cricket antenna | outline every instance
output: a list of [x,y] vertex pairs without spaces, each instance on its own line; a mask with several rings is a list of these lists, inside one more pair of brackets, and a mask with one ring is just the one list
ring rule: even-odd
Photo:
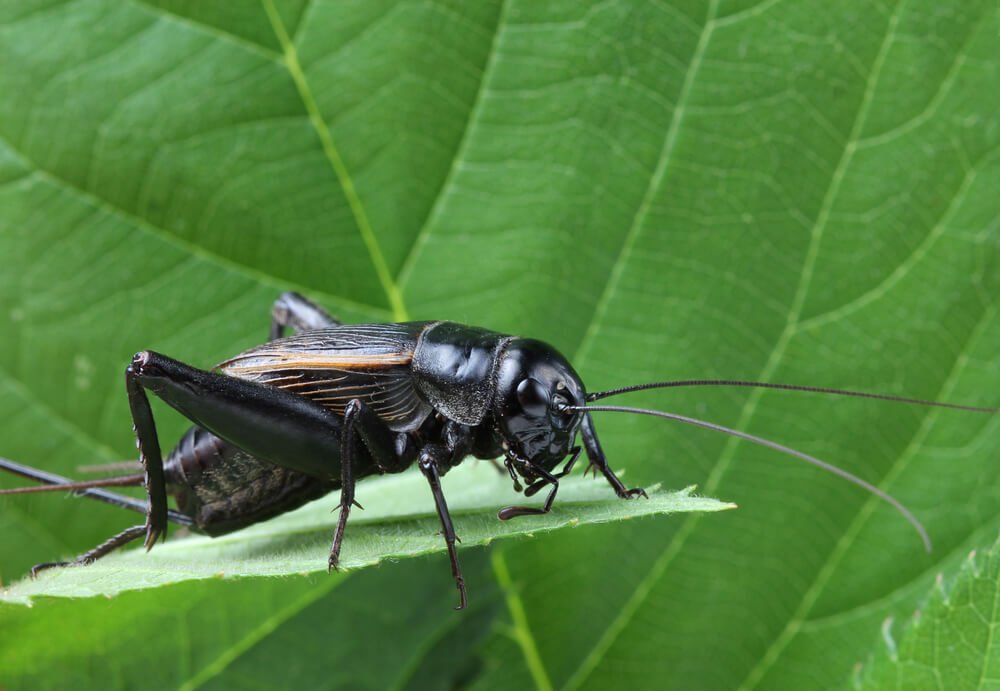
[[770,389],[805,392],[871,399],[929,407],[933,407],[980,413],[993,414],[1000,412],[1000,408],[976,406],[933,401],[915,398],[832,388],[764,382],[747,380],[703,379],[691,379],[648,383],[616,388],[610,390],[590,393],[586,397],[587,402],[591,402],[626,393],[654,389],[702,386],[720,386]]
[[27,494],[32,493],[77,491],[86,489],[108,487],[141,486],[144,481],[144,474],[135,474],[137,475],[122,476],[85,481],[69,481],[53,484],[37,485],[5,489],[0,489],[0,495]]
[[926,550],[930,552],[932,548],[931,540],[924,526],[909,509],[896,499],[871,483],[843,469],[808,454],[760,437],[710,422],[677,414],[641,408],[622,406],[594,405],[576,406],[562,405],[559,410],[578,412],[619,412],[653,416],[700,427],[732,436],[757,444],[804,461],[842,478],[866,490],[891,506],[908,521],[920,537]]
[[[55,474],[15,462],[5,458],[0,458],[0,471],[6,471],[44,484],[33,486],[0,490],[0,495],[61,491],[70,492],[99,501],[143,514],[147,513],[147,502],[128,496],[107,491],[101,488],[112,486],[141,486],[145,477],[141,474],[89,481],[77,482]],[[195,523],[192,518],[175,510],[168,509],[167,518],[178,525],[191,526]]]

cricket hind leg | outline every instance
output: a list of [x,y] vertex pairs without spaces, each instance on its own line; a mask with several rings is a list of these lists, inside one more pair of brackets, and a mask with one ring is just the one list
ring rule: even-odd
[[[148,497],[147,502],[92,487],[77,489],[77,493],[146,514],[146,523],[125,529],[72,561],[42,563],[32,568],[32,576],[47,568],[90,563],[144,535],[144,545],[148,551],[155,542],[166,534],[168,520],[186,526],[192,526],[192,518],[168,508],[165,476],[162,455],[152,411],[145,390],[141,368],[136,368],[139,361],[135,360],[126,370],[126,386],[143,474],[143,481]],[[339,325],[341,322],[317,305],[299,294],[289,291],[279,296],[272,308],[272,319],[269,336],[271,340],[281,337],[286,327],[298,331]],[[74,484],[71,480],[0,460],[0,470],[8,470],[47,484],[57,485]],[[29,469],[28,473],[18,473],[18,469]]]
[[42,571],[50,568],[86,565],[91,563],[117,549],[147,534],[147,524],[140,524],[126,529],[115,535],[99,545],[71,561],[53,562],[48,562],[37,564],[31,568],[31,575],[33,579]]
[[[46,490],[59,491],[71,491],[75,494],[145,514],[148,502],[95,487],[80,488],[80,483],[61,476],[5,459],[0,458],[0,469],[41,483]],[[32,577],[36,577],[38,573],[48,568],[88,564],[125,545],[146,534],[147,528],[145,523],[127,528],[94,548],[70,561],[50,562],[41,563],[32,567],[31,572]],[[188,516],[174,511],[168,511],[167,519],[182,526],[189,526],[193,523]],[[1,493],[15,493],[15,491],[6,491]]]
[[[145,475],[145,485],[149,500],[147,513],[145,546],[148,551],[158,538],[166,536],[168,508],[162,454],[151,409],[146,395],[141,372],[137,370],[135,359],[126,370],[126,385],[140,459]],[[342,323],[321,307],[296,292],[288,291],[278,297],[272,307],[272,318],[269,335],[271,341],[281,336],[287,327],[298,331],[337,325]],[[110,543],[129,531],[124,531],[121,535],[111,538]]]
[[[128,401],[132,416],[137,446],[144,475],[143,484],[148,495],[145,510],[146,520],[142,526],[134,526],[119,533],[72,562],[54,563],[42,566],[46,568],[57,565],[89,563],[137,538],[141,529],[145,534],[144,545],[147,551],[160,539],[166,537],[168,521],[172,514],[180,516],[168,508],[166,483],[162,455],[152,411],[142,383],[133,363],[126,368],[125,376]],[[35,574],[38,569],[32,569]]]
[[[164,465],[153,415],[146,392],[150,390],[195,423],[222,438],[243,438],[244,443],[229,442],[254,456],[273,459],[275,464],[316,477],[328,477],[331,462],[338,459],[341,422],[333,413],[310,401],[275,388],[197,369],[150,351],[143,351],[135,356],[126,370],[126,386],[148,499],[141,507],[147,518],[144,524],[126,529],[73,561],[40,565],[42,569],[65,564],[71,565],[89,563],[145,534],[144,545],[148,551],[165,534],[169,520],[192,526],[193,519],[168,509]],[[87,495],[98,490],[82,489]]]
[[147,551],[162,537],[166,536],[168,508],[165,476],[161,451],[152,411],[142,383],[131,363],[126,369],[126,388],[136,436],[136,443],[145,475],[144,485],[147,491],[148,501],[145,526],[146,534],[144,545]]
[[272,317],[268,340],[273,340],[283,337],[286,328],[291,328],[296,332],[325,327],[338,326],[343,323],[331,315],[324,309],[298,293],[289,291],[281,294],[273,304],[271,312]]

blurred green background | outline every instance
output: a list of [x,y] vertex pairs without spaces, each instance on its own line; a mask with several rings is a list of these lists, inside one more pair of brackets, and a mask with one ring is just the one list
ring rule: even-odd
[[[736,377],[864,389],[985,405],[1000,403],[1000,271],[1000,51],[1000,10],[992,1],[804,2],[765,0],[698,2],[332,2],[42,1],[0,4],[0,455],[68,474],[79,465],[132,457],[133,443],[120,375],[132,352],[149,347],[204,367],[265,338],[269,304],[281,290],[299,289],[348,321],[452,319],[547,340],[568,355],[592,389],[665,378]],[[926,523],[936,547],[929,555],[900,516],[850,485],[771,452],[659,420],[609,416],[597,420],[606,449],[631,484],[689,485],[741,506],[734,513],[583,528],[461,552],[474,606],[458,614],[444,556],[414,559],[341,575],[197,582],[103,598],[0,606],[0,688],[519,688],[822,689],[847,687],[893,659],[891,645],[942,574],[947,589],[970,550],[990,547],[997,536],[1000,423],[993,417],[794,394],[698,389],[635,395],[634,402],[712,419],[829,459],[894,493]],[[39,495],[0,500],[0,576],[10,583],[36,562],[83,551],[132,520],[109,507]],[[991,642],[959,629],[903,688],[979,688],[997,680]],[[184,428],[174,416],[161,425],[165,445]],[[971,656],[952,677],[947,650]],[[970,619],[995,621],[988,608]]]

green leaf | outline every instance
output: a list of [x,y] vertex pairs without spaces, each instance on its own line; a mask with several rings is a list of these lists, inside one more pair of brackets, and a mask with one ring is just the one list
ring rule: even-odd
[[885,621],[877,652],[861,673],[856,689],[976,689],[993,688],[997,685],[1000,654],[993,633],[1000,622],[1000,551],[995,543],[985,554],[970,553],[951,585],[945,586],[940,574],[926,604],[917,610],[900,634],[895,633],[892,619]]
[[[394,566],[367,570],[363,579],[328,573],[306,578],[186,582],[143,592],[128,592],[112,599],[39,598],[31,608],[5,606],[0,634],[0,663],[6,688],[60,689],[67,687],[169,688],[220,687],[296,687],[301,684],[379,688],[421,688],[426,679],[458,678],[477,671],[454,664],[456,660],[473,652],[490,629],[489,624],[502,609],[502,601],[490,584],[488,563],[480,549],[463,554],[463,564],[473,598],[467,611],[454,614],[455,590],[449,578],[443,578],[438,564],[412,558]],[[385,654],[387,640],[394,646],[392,654]]]
[[[269,305],[280,290],[299,289],[351,322],[450,318],[548,341],[568,356],[591,390],[667,378],[732,377],[861,389],[986,405],[1000,404],[1000,246],[999,9],[990,0],[887,0],[847,3],[736,0],[493,2],[251,2],[28,0],[0,7],[0,455],[75,477],[76,466],[131,458],[135,453],[120,373],[133,352],[149,347],[204,368],[265,338]],[[632,416],[595,415],[603,447],[634,485],[698,486],[742,507],[726,517],[631,521],[467,551],[493,582],[469,591],[476,613],[451,614],[454,590],[441,554],[329,578],[246,578],[183,583],[103,598],[0,606],[3,688],[239,686],[472,687],[754,689],[838,688],[848,685],[887,617],[904,618],[925,598],[938,572],[952,579],[965,553],[993,544],[1000,526],[999,417],[776,392],[700,388],[637,394],[620,401],[699,416],[809,452],[865,477],[902,500],[926,524],[935,546],[929,555],[899,515],[851,485],[734,439]],[[35,563],[88,549],[133,520],[110,507],[44,495],[0,500],[0,576],[9,584]],[[158,407],[163,444],[177,438],[186,423]],[[87,641],[89,630],[102,631],[90,648],[48,644],[50,634]],[[138,630],[152,643],[136,652],[131,635]],[[397,656],[417,674],[388,669]],[[454,658],[439,652],[458,639]]]
[[[50,570],[32,580],[25,580],[0,592],[0,601],[28,603],[37,596],[82,597],[105,595],[193,580],[258,576],[274,576],[325,572],[331,536],[337,519],[330,513],[331,502],[317,501],[301,509],[241,531],[218,538],[198,537],[173,541],[148,555],[142,550],[113,554],[88,567]],[[617,521],[648,515],[698,511],[718,511],[735,506],[692,495],[693,487],[677,493],[650,488],[648,500],[622,502],[606,484],[574,477],[560,484],[559,505],[548,514],[529,520],[499,522],[495,510],[504,505],[524,502],[496,470],[480,462],[479,467],[468,465],[450,472],[444,486],[457,532],[464,546],[489,544],[495,538],[547,532],[562,527]],[[418,471],[367,481],[359,488],[358,499],[364,501],[367,511],[354,511],[343,543],[341,565],[345,570],[374,565],[387,558],[411,557],[444,550],[440,527],[425,479]],[[542,496],[526,503],[541,505]]]

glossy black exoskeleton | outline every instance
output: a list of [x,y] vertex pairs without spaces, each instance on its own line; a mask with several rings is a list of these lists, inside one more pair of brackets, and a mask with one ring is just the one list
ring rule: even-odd
[[[293,509],[340,488],[340,513],[328,565],[337,568],[343,534],[354,501],[356,480],[375,474],[400,472],[417,462],[433,493],[461,599],[460,608],[466,605],[465,589],[455,550],[455,536],[439,478],[469,455],[486,460],[502,456],[511,477],[524,479],[529,495],[550,484],[550,494],[542,507],[508,507],[500,512],[501,519],[550,511],[560,477],[570,470],[580,451],[572,445],[581,424],[591,461],[623,498],[641,495],[644,491],[626,489],[609,467],[583,412],[557,410],[555,405],[584,406],[583,383],[566,360],[547,344],[448,322],[343,325],[303,297],[287,292],[274,304],[271,340],[225,361],[213,371],[200,370],[149,350],[136,354],[126,371],[126,385],[144,473],[123,478],[77,483],[5,460],[0,467],[50,485],[50,489],[68,489],[146,513],[146,523],[129,528],[68,564],[88,563],[143,535],[148,549],[166,532],[168,520],[216,537]],[[154,393],[195,423],[163,461],[146,391]],[[98,487],[141,483],[148,489],[149,505]],[[571,463],[559,473],[553,469],[569,455]],[[176,511],[167,508],[167,494],[174,496]],[[36,565],[32,572],[66,563]],[[286,326],[298,331],[282,339]]]
[[[466,591],[455,548],[456,537],[439,478],[469,455],[485,460],[501,457],[517,489],[529,496],[548,486],[549,493],[541,507],[512,506],[499,510],[500,519],[550,512],[561,478],[571,471],[582,450],[574,443],[579,432],[592,469],[601,473],[620,498],[645,496],[642,489],[627,489],[612,471],[596,435],[590,412],[612,410],[655,415],[728,433],[814,463],[865,487],[898,508],[928,541],[920,523],[893,498],[860,479],[805,454],[745,433],[676,414],[632,408],[587,405],[595,400],[640,389],[712,384],[803,390],[992,412],[996,411],[839,390],[755,382],[706,380],[654,383],[589,394],[569,362],[548,344],[450,322],[344,325],[298,294],[286,292],[274,303],[269,341],[222,362],[214,371],[201,370],[152,351],[138,352],[126,370],[126,385],[143,473],[115,478],[76,482],[0,458],[0,468],[48,485],[4,490],[0,494],[64,489],[145,513],[145,522],[125,530],[72,561],[38,564],[31,572],[54,566],[86,564],[144,535],[147,550],[165,533],[169,521],[216,537],[289,511],[339,488],[340,512],[327,563],[337,569],[345,527],[355,499],[356,480],[375,474],[400,472],[416,463],[429,484],[436,505],[462,607],[466,606]],[[195,424],[163,460],[147,392],[151,391]],[[107,491],[104,487],[144,484],[148,502]],[[172,495],[177,509],[168,509],[167,495]],[[286,327],[297,333],[282,338]]]

